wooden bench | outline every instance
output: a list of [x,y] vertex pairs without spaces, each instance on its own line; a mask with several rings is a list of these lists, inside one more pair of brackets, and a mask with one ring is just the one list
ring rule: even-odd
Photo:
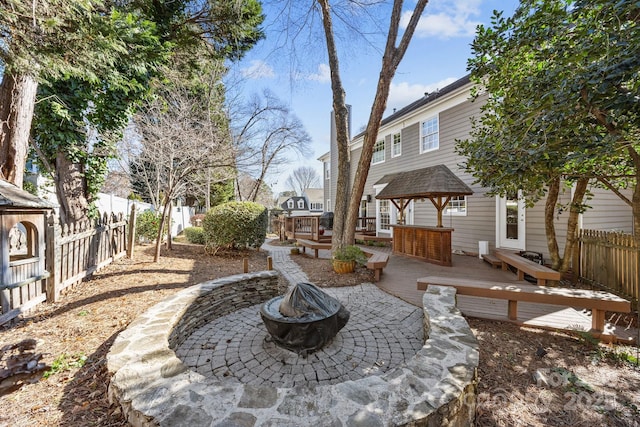
[[374,271],[374,280],[379,281],[382,273],[388,262],[389,257],[388,254],[379,252],[366,248],[362,248],[363,251],[368,258],[367,262],[366,267]]
[[304,254],[306,248],[314,249],[314,257],[318,259],[318,250],[322,249],[326,249],[330,250],[333,245],[329,242],[319,242],[308,240],[300,239],[296,239],[297,244],[302,247]]
[[417,279],[417,290],[426,290],[429,285],[451,286],[456,288],[459,295],[464,295],[508,300],[508,319],[517,322],[517,301],[577,307],[591,309],[592,313],[592,330],[598,333],[603,333],[605,324],[605,311],[628,313],[632,310],[630,302],[615,295],[606,292],[580,289],[573,289],[554,287],[544,287],[527,283],[498,283],[493,281],[435,276],[428,276]]
[[558,281],[561,279],[561,274],[557,271],[523,257],[516,253],[505,251],[496,251],[495,255],[502,263],[502,270],[507,270],[509,265],[510,266],[516,267],[518,280],[524,280],[525,273],[537,279],[537,284],[541,286],[545,286],[547,280]]

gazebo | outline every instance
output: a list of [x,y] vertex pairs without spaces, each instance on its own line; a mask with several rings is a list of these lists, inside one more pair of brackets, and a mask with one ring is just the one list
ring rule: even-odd
[[[451,233],[454,229],[442,227],[442,213],[452,197],[470,195],[474,192],[444,164],[415,170],[386,175],[378,181],[376,185],[387,184],[375,199],[390,200],[399,212],[397,225],[393,225],[393,252],[399,254],[420,258],[432,263],[440,265],[451,266]],[[428,198],[437,210],[437,225],[433,226],[404,225],[404,221],[406,208],[413,199],[423,201]]]
[[46,299],[45,288],[45,280],[48,276],[45,266],[45,236],[46,218],[49,212],[55,207],[51,204],[29,193],[0,178],[0,241],[2,274],[0,288],[0,300],[2,308],[0,320],[6,320],[15,316],[27,308],[26,303],[30,306]]

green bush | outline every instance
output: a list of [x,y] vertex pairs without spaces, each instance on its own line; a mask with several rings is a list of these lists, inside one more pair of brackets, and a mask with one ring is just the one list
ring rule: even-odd
[[205,216],[203,222],[205,249],[214,252],[222,248],[227,249],[244,249],[249,247],[256,248],[260,247],[265,241],[268,221],[267,209],[262,205],[252,202],[227,202],[211,209]]
[[188,242],[195,244],[205,244],[204,234],[203,231],[203,227],[186,227],[184,230],[184,234]]
[[139,240],[141,237],[153,242],[156,240],[159,226],[160,222],[160,217],[157,213],[150,210],[146,210],[136,216],[136,234]]

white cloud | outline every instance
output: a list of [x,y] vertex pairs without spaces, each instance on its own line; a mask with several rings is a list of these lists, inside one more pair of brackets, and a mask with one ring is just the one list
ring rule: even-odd
[[331,77],[330,74],[330,67],[326,64],[319,64],[317,73],[310,74],[306,76],[307,80],[316,81],[321,83],[325,83],[330,82]]
[[393,113],[394,109],[400,109],[424,96],[425,92],[430,93],[442,88],[452,83],[458,79],[456,78],[452,77],[430,84],[411,84],[406,82],[394,83],[391,84],[387,106],[386,115],[389,115]]
[[[415,36],[420,38],[433,37],[444,39],[459,37],[474,37],[476,26],[482,22],[476,19],[481,14],[480,7],[481,0],[456,0],[454,1],[434,1],[429,3],[419,22],[415,32]],[[408,11],[403,13],[401,21],[401,27],[406,28],[412,12]]]
[[265,79],[269,79],[275,77],[275,73],[272,67],[265,62],[260,60],[252,60],[249,66],[240,70],[243,77],[254,80]]

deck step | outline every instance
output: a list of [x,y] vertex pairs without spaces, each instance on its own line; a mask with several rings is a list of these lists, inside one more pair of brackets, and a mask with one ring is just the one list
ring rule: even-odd
[[502,261],[493,255],[489,254],[483,254],[482,257],[483,260],[488,263],[494,268],[496,268],[501,267],[502,263]]

